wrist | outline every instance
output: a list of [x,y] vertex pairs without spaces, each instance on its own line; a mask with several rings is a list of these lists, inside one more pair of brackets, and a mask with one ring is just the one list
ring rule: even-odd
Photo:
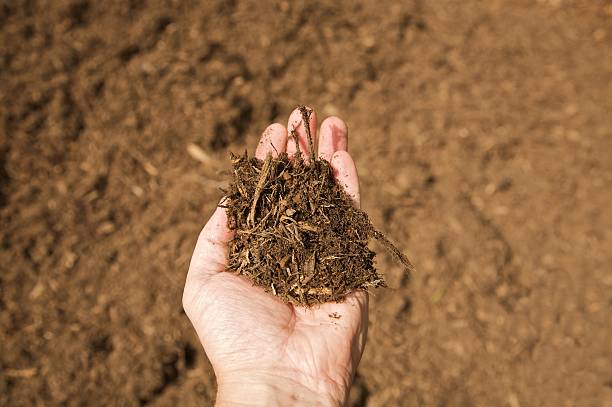
[[297,405],[310,406],[339,406],[343,405],[348,394],[348,385],[339,385],[334,382],[321,381],[315,384],[310,383],[307,385],[297,380],[277,374],[267,375],[257,374],[243,374],[229,378],[219,378],[216,405],[217,407],[277,406]]

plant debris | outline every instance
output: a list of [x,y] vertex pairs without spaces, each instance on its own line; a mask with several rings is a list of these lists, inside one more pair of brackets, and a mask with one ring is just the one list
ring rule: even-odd
[[302,107],[302,114],[308,138],[311,155],[310,163],[306,163],[299,150],[291,160],[285,152],[262,160],[251,157],[245,152],[243,156],[232,156],[233,178],[223,204],[228,214],[228,227],[236,232],[230,246],[228,270],[247,277],[255,284],[288,302],[308,306],[318,303],[342,300],[353,291],[385,286],[384,278],[376,272],[373,261],[376,254],[367,247],[371,238],[378,240],[410,271],[413,267],[407,258],[381,233],[374,228],[366,213],[354,207],[350,198],[337,183],[329,162],[314,157],[312,137],[309,132],[309,111]]

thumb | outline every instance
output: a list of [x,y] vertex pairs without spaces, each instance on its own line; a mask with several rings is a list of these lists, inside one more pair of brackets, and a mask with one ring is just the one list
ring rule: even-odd
[[227,222],[227,214],[225,208],[218,206],[209,220],[200,233],[198,238],[190,264],[187,279],[187,284],[194,280],[201,281],[219,272],[224,271],[227,265],[228,245],[233,236],[233,232],[228,229]]

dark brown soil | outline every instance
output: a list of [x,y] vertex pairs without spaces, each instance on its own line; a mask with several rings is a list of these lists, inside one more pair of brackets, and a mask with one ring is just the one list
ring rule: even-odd
[[390,287],[371,294],[368,340],[351,397],[353,406],[603,406],[612,398],[611,338],[612,200],[612,5],[606,0],[426,1],[168,1],[14,0],[0,2],[0,405],[113,405],[192,406],[212,404],[216,388],[210,367],[180,304],[187,267],[198,233],[218,202],[219,187],[228,188],[223,174],[230,151],[253,150],[263,130],[272,121],[285,122],[293,106],[306,101],[320,116],[339,115],[349,124],[351,153],[359,170],[362,207],[375,225],[393,237],[399,248],[414,257],[417,270],[409,284],[405,271],[380,250],[376,266]]
[[[383,234],[375,230],[366,213],[357,208],[336,180],[329,162],[316,158],[313,140],[310,130],[310,111],[304,106],[300,106],[309,146],[309,152],[298,151],[291,160],[285,152],[276,157],[269,153],[264,161],[248,157],[248,153],[241,157],[233,157],[232,181],[223,204],[228,212],[228,227],[236,233],[230,244],[229,270],[247,277],[255,284],[288,302],[307,306],[332,301],[341,301],[351,292],[385,286],[383,277],[377,273],[374,264],[375,253],[368,248],[369,239],[376,238],[382,241],[410,272],[412,264]],[[298,149],[297,135],[291,131]],[[304,155],[309,155],[309,164],[304,160]]]
[[367,246],[369,239],[373,236],[374,230],[366,214],[354,208],[348,196],[335,181],[332,168],[326,160],[316,160],[307,166],[300,152],[291,161],[285,152],[276,159],[270,155],[263,161],[245,156],[233,160],[233,179],[224,205],[228,207],[228,225],[236,233],[230,245],[230,270],[248,277],[252,282],[288,302],[307,305],[330,301],[339,301],[355,290],[373,288],[383,285],[383,278],[376,273],[373,262],[375,254]]

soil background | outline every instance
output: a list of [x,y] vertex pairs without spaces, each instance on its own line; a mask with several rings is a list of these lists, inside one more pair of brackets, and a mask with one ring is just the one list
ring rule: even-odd
[[317,2],[229,1],[63,1],[9,0],[0,2],[0,405],[207,405],[215,399],[214,374],[181,307],[182,286],[197,234],[218,202],[230,151],[254,150],[260,133],[272,120],[284,122],[295,105],[305,103],[317,109],[320,119],[333,114],[345,118],[350,129],[350,147],[360,175],[363,206],[373,220],[413,260],[418,270],[411,281],[381,248],[378,264],[391,287],[372,294],[369,339],[351,396],[352,406],[612,406],[612,293],[612,2],[599,0],[427,1]]

